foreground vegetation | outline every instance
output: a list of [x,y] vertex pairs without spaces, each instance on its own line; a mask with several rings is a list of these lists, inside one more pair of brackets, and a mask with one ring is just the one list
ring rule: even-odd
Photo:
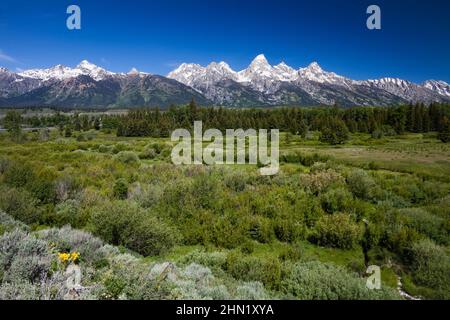
[[[123,125],[133,123],[127,115],[108,120],[116,125],[104,126],[91,119],[84,132],[70,117],[61,128],[24,133],[18,128],[0,136],[0,299],[60,299],[64,298],[99,299],[401,299],[397,289],[398,276],[402,278],[403,290],[414,296],[429,299],[450,299],[450,145],[443,143],[436,132],[399,133],[392,127],[383,127],[383,134],[353,130],[345,131],[345,139],[336,145],[307,122],[305,131],[286,130],[281,137],[281,172],[275,177],[259,177],[256,166],[173,166],[170,161],[171,141],[165,137],[123,136]],[[79,265],[83,273],[81,290],[67,293],[65,270],[71,263]],[[382,290],[366,289],[365,271],[370,264],[382,267]]]

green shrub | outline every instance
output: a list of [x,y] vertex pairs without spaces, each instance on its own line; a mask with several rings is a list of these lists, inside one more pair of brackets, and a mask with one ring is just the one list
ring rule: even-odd
[[266,288],[274,289],[278,288],[281,278],[281,265],[278,259],[270,257],[261,258],[245,256],[235,252],[231,252],[227,257],[226,266],[226,271],[236,279],[247,281],[259,281],[265,284]]
[[280,160],[280,162],[291,163],[299,163],[305,166],[309,167],[318,162],[326,162],[330,160],[330,156],[326,155],[320,155],[317,153],[310,154],[306,154],[296,151],[297,152],[292,152],[286,153],[281,155]]
[[227,256],[226,252],[220,251],[208,252],[201,250],[195,250],[186,255],[181,259],[181,263],[185,264],[189,264],[193,262],[213,268],[217,268],[222,269],[226,267]]
[[76,139],[79,143],[80,142],[88,141],[87,136],[88,135],[86,135],[82,133],[78,135]]
[[111,146],[107,145],[103,145],[103,144],[98,147],[98,152],[103,153],[109,153],[111,150],[112,149]]
[[14,218],[27,224],[37,223],[40,219],[40,212],[37,208],[37,202],[35,198],[27,191],[14,188],[8,188],[5,186],[0,186],[0,209],[4,211],[10,215]]
[[157,153],[155,149],[151,148],[147,148],[139,154],[139,158],[141,159],[145,159],[150,160],[155,159],[157,157]]
[[406,216],[407,220],[406,224],[421,233],[427,236],[438,243],[445,245],[449,242],[449,231],[447,228],[445,219],[441,217],[431,214],[426,211],[422,209],[416,208],[409,208],[405,209],[400,209],[401,214]]
[[365,280],[356,276],[356,274],[350,273],[341,267],[316,261],[295,264],[289,275],[281,283],[281,288],[288,298],[293,298],[303,300],[352,300],[393,299],[401,299],[394,289],[383,288],[380,290],[371,290],[366,287]]
[[328,213],[332,213],[340,211],[344,211],[351,208],[352,202],[352,194],[346,190],[341,188],[332,189],[321,195],[321,200],[322,208]]
[[9,159],[2,157],[0,157],[0,174],[4,174],[5,171],[10,167],[12,163]]
[[[211,234],[212,241],[216,246],[230,249],[238,247],[242,242],[245,238],[245,230],[243,226],[239,225],[239,220],[235,219],[230,214],[225,216],[221,216],[217,218],[212,227]],[[206,229],[201,229],[202,233]]]
[[116,154],[115,159],[125,164],[132,164],[140,162],[138,157],[134,152],[128,151],[120,151],[120,152]]
[[346,180],[351,192],[357,197],[364,199],[371,199],[373,194],[376,187],[376,184],[372,177],[365,171],[361,169],[355,169],[350,172],[347,176]]
[[340,213],[323,216],[317,223],[312,238],[318,245],[346,249],[354,248],[360,241],[362,236],[362,229],[360,225],[356,224],[348,214]]
[[341,185],[345,182],[341,174],[332,169],[328,169],[323,171],[316,171],[310,174],[302,174],[300,177],[300,184],[305,187],[305,189],[316,195],[321,194],[319,193],[326,191],[330,187],[334,185]]
[[293,217],[287,217],[289,216],[282,217],[276,219],[274,223],[274,229],[276,237],[279,241],[291,243],[304,238],[306,232],[305,230],[305,226],[302,221],[299,221]]
[[384,134],[382,130],[377,129],[375,130],[371,133],[371,137],[374,139],[380,139],[384,137]]
[[255,216],[251,218],[251,219],[249,227],[249,233],[251,238],[261,243],[266,243],[270,242],[273,238],[273,229],[270,220],[264,217],[256,216]]
[[82,215],[80,211],[80,204],[77,200],[69,199],[56,205],[55,210],[55,224],[58,226],[70,225],[73,227],[84,227],[87,221]]
[[415,243],[411,247],[408,253],[413,279],[417,284],[434,289],[436,296],[433,298],[444,299],[450,299],[450,257],[444,247],[438,246],[430,240],[425,239]]
[[14,162],[8,166],[3,175],[4,182],[14,187],[23,187],[27,184],[33,181],[35,177],[33,170],[29,165],[24,164],[16,162]]
[[128,194],[128,184],[126,180],[122,179],[118,179],[115,183],[113,189],[113,194],[115,198],[120,200],[124,200],[127,198]]
[[247,174],[243,172],[237,172],[235,173],[229,173],[225,175],[224,179],[224,183],[227,187],[236,192],[240,192],[244,191],[249,180],[249,178]]
[[287,245],[282,249],[281,250],[279,255],[279,259],[282,261],[299,261],[302,256],[302,252],[299,246],[295,245]]
[[44,204],[53,203],[56,201],[57,194],[56,193],[55,184],[53,180],[47,177],[41,176],[43,177],[37,177],[27,184],[27,189],[31,192],[34,197]]
[[91,226],[94,233],[109,243],[116,245],[122,245],[145,256],[153,255],[157,255],[171,248],[177,240],[178,236],[177,232],[173,229],[148,212],[140,208],[136,204],[119,201],[116,201],[94,209],[94,212],[91,218]]

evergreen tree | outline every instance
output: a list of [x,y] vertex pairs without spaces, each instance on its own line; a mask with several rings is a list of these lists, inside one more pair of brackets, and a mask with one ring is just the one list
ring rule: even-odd
[[21,126],[23,119],[21,114],[17,111],[8,111],[3,121],[5,129],[8,131],[12,140],[18,142],[22,139],[22,131]]
[[320,141],[328,143],[333,145],[342,144],[346,142],[349,138],[349,133],[348,129],[345,124],[341,119],[336,118],[332,118],[328,123],[329,124],[322,129],[321,134]]
[[95,130],[98,130],[96,131],[100,130],[101,126],[100,120],[97,116],[94,121],[94,124],[93,125]]
[[64,134],[66,138],[68,138],[72,136],[72,130],[70,126],[66,126]]
[[77,131],[81,131],[81,125],[80,118],[78,113],[75,113],[73,121],[74,130]]
[[438,135],[438,137],[442,142],[446,143],[450,142],[450,121],[447,117],[444,117],[443,121],[442,119],[442,128]]

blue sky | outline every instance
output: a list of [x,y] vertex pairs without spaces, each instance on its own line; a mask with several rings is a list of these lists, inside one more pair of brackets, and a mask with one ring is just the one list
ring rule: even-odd
[[[226,60],[236,71],[246,67],[257,54],[264,53],[272,65],[283,61],[296,68],[305,66],[316,60],[324,69],[357,79],[376,78],[386,76],[399,77],[418,82],[428,79],[440,79],[450,82],[450,1],[446,0],[344,0],[276,0],[157,0],[139,1],[99,0],[95,1],[75,0],[34,1],[2,0],[0,4],[0,64],[12,70],[51,66],[59,63],[74,67],[83,58],[113,71],[127,71],[134,66],[140,70],[164,75],[182,62],[193,62],[205,65],[212,61]],[[382,11],[382,31],[371,31],[366,28],[366,8],[371,4],[378,4]],[[82,12],[82,31],[69,31],[66,27],[66,8],[71,4],[79,5]]]

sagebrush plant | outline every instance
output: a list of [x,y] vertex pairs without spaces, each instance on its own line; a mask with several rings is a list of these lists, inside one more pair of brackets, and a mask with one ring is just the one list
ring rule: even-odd
[[397,299],[401,299],[400,295],[393,289],[384,287],[380,290],[371,290],[367,288],[364,280],[340,267],[330,264],[323,263],[316,261],[295,264],[290,274],[281,283],[281,287],[287,298],[294,298],[304,300],[353,300],[357,299],[368,300],[380,299],[384,300]]

